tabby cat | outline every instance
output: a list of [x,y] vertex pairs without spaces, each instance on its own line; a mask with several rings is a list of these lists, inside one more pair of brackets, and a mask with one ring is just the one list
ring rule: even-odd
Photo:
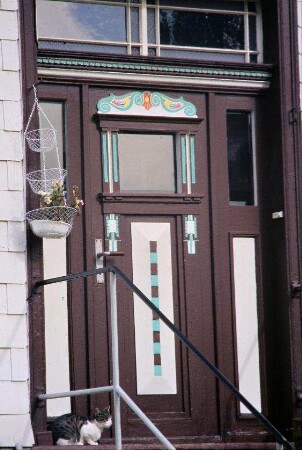
[[91,445],[98,445],[98,442],[101,437],[102,432],[104,428],[110,428],[112,424],[112,417],[110,413],[110,406],[101,411],[96,407],[95,412],[89,419],[73,413],[61,415],[54,422],[52,426],[52,431],[56,445],[64,446],[71,445],[82,445],[86,444]]

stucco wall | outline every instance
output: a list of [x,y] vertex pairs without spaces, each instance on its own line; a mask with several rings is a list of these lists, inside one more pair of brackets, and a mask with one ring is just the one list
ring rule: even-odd
[[29,407],[29,376],[27,307],[26,300],[27,293],[26,258],[26,238],[24,217],[25,213],[24,184],[24,158],[22,144],[22,110],[18,0],[0,0],[0,447],[12,447],[19,442],[24,446],[31,446],[33,442],[33,436],[30,422]]

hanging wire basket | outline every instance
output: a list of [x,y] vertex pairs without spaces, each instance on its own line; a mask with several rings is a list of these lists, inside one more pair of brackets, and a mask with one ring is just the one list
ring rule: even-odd
[[78,211],[75,208],[67,206],[54,206],[52,207],[45,207],[30,211],[26,213],[26,217],[33,232],[36,236],[43,238],[60,238],[68,236],[70,234],[72,227],[74,218]]
[[63,185],[67,172],[65,169],[57,168],[52,168],[50,169],[44,169],[28,173],[26,178],[29,183],[31,188],[34,192],[38,194],[42,191],[45,193],[52,191],[53,183],[57,181],[61,182]]
[[24,136],[31,150],[37,152],[48,152],[57,148],[56,130],[53,128],[42,128],[33,130],[24,133]]

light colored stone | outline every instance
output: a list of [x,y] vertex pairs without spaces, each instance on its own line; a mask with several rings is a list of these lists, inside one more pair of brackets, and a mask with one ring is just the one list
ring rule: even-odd
[[1,9],[4,10],[9,10],[13,11],[14,10],[18,10],[18,0],[1,0]]
[[8,173],[7,162],[5,161],[0,161],[0,191],[4,190],[8,190]]
[[[0,71],[0,99],[2,100],[19,101],[21,97],[21,93],[20,76],[18,72],[10,71]],[[0,31],[1,29],[1,23],[0,25]]]
[[1,144],[0,153],[0,160],[22,161],[23,156],[23,146],[22,137],[20,132],[4,131],[0,130],[0,140]]
[[0,380],[2,381],[6,381],[4,380],[10,381],[12,376],[11,354],[11,349],[0,349]]
[[[3,103],[4,102],[0,101],[0,130],[4,130],[4,118],[3,107]],[[1,69],[1,41],[0,43],[0,71]]]
[[20,70],[20,59],[19,52],[18,41],[13,41],[3,40],[2,43],[2,64],[3,70],[10,71],[16,71]]
[[[1,11],[0,9],[0,39],[15,40],[19,39],[18,38],[18,26],[17,13],[14,11],[6,11],[2,9]],[[3,4],[1,3],[2,8],[3,8]]]
[[21,106],[20,102],[6,101],[3,102],[4,120],[4,129],[8,131],[21,131],[23,127],[22,120],[22,115]]
[[[2,69],[2,44],[0,39],[0,72]],[[1,3],[0,6],[1,8]]]
[[8,222],[8,249],[9,251],[18,252],[25,252],[26,248],[26,234],[25,223],[23,222]]
[[5,284],[0,284],[0,314],[6,314],[7,312],[7,285]]
[[19,414],[20,415],[4,415],[0,416],[0,447],[4,447],[6,448],[11,447],[15,449],[16,443],[20,443],[24,447],[28,446],[30,447],[34,445],[34,439],[31,425],[30,416],[28,413],[23,415]]
[[3,220],[20,221],[24,221],[25,217],[25,210],[24,203],[23,192],[13,191],[0,191],[0,206],[1,204],[0,213],[0,221]]
[[22,162],[8,161],[7,164],[8,186],[8,190],[20,191],[24,190],[24,179],[25,177],[23,173],[23,167]]
[[[27,279],[26,268],[26,264],[25,253],[5,252],[1,252],[0,255],[1,260],[0,269],[0,283],[8,283],[25,284]],[[1,349],[1,343],[0,346]]]
[[0,405],[0,414],[26,414],[29,410],[28,391],[28,387],[27,382],[14,382],[2,381],[0,384],[0,396],[1,400]]
[[[27,332],[26,315],[0,315],[0,348],[12,348],[10,347],[19,348],[25,348],[27,345]],[[0,394],[1,401],[0,404],[0,414],[9,413],[9,412],[1,409],[3,399],[3,395]]]
[[26,302],[27,294],[27,290],[26,285],[8,284],[7,285],[7,310],[8,314],[25,314],[27,311],[27,300]]
[[28,380],[29,376],[29,371],[28,356],[27,349],[25,348],[23,349],[11,349],[11,366],[12,380],[15,381],[24,381]]
[[0,222],[0,252],[7,251],[8,251],[8,226],[7,222],[3,222]]

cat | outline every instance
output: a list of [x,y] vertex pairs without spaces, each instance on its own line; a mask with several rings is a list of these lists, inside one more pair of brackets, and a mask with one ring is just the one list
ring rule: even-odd
[[101,411],[96,407],[94,414],[89,419],[76,414],[71,413],[60,416],[54,421],[51,427],[56,445],[62,446],[73,445],[82,445],[86,444],[91,445],[98,445],[98,442],[101,437],[102,432],[104,428],[110,428],[112,424],[112,417],[110,413],[110,406]]

